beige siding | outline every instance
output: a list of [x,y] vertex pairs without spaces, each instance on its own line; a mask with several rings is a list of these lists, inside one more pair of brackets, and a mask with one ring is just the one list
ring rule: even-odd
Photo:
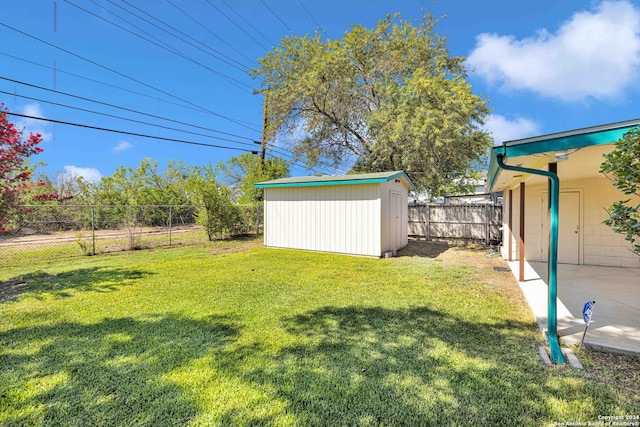
[[[581,264],[640,268],[640,257],[630,252],[630,243],[624,240],[624,235],[615,233],[607,226],[602,223],[607,217],[605,208],[617,200],[622,200],[630,198],[616,189],[608,179],[600,177],[585,178],[572,180],[563,180],[561,175],[561,192],[580,192],[581,226],[579,234],[579,258]],[[546,248],[547,244],[543,203],[546,202],[547,185],[541,184],[526,185],[525,194],[525,259],[532,261],[541,261],[546,262]],[[515,186],[513,190],[513,227],[514,241],[516,241],[519,230],[519,187]],[[505,250],[508,237],[506,224],[508,217],[508,188],[505,192],[504,221],[505,225],[504,234]],[[518,253],[513,243],[514,251],[513,255],[516,260]],[[564,209],[561,203],[560,209]]]
[[[567,185],[576,186],[580,184],[585,188],[585,196],[583,220],[584,260],[585,264],[627,267],[640,267],[640,256],[634,255],[630,250],[630,243],[624,239],[624,235],[613,232],[610,227],[601,222],[609,217],[604,208],[609,206],[618,200],[625,200],[630,198],[615,188],[608,179],[600,178],[592,178],[573,183],[567,183]],[[636,196],[635,203],[640,203],[640,201]]]
[[265,229],[264,240],[266,246],[279,247],[374,256],[381,256],[381,230],[380,185],[337,185],[333,186],[269,188],[265,190]]

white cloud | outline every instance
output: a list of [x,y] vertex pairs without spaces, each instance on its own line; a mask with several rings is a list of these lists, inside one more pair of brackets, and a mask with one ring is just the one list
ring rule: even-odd
[[508,89],[527,89],[538,93],[543,96],[569,101],[577,101],[589,98],[608,99],[620,96],[627,87],[635,83],[640,67],[640,11],[626,0],[620,1],[603,1],[592,11],[577,12],[554,33],[550,33],[544,28],[534,36],[520,40],[514,37],[483,33],[476,38],[477,45],[468,58],[468,63],[477,73],[488,81]]
[[120,152],[129,150],[133,148],[133,146],[132,144],[128,142],[123,140],[124,141],[120,141],[113,149],[113,151]]
[[[53,134],[46,130],[49,126],[48,122],[40,120],[28,118],[21,118],[15,122],[18,129],[24,129],[24,136],[27,137],[31,133],[35,134],[40,132],[43,141],[49,141],[53,139]],[[20,114],[35,117],[46,118],[39,104],[32,103],[26,105],[20,110]]]
[[94,168],[86,167],[79,167],[71,165],[64,165],[64,174],[71,177],[81,177],[87,181],[87,182],[98,183],[102,177],[102,176],[98,169]]
[[493,114],[488,119],[485,124],[485,128],[492,133],[495,144],[500,144],[505,141],[509,141],[538,135],[540,132],[539,124],[531,120],[520,117],[510,120],[501,115]]

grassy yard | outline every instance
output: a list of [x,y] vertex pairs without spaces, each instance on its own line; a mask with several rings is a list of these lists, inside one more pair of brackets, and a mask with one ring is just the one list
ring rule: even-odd
[[551,425],[555,422],[598,421],[598,415],[637,415],[640,402],[636,382],[618,381],[594,359],[584,359],[587,369],[579,371],[564,367],[545,368],[536,352],[541,338],[510,273],[495,272],[481,251],[449,249],[438,257],[408,256],[391,259],[374,259],[263,248],[253,239],[191,247],[122,253],[47,262],[32,261],[0,271],[0,425],[149,425],[474,425]]

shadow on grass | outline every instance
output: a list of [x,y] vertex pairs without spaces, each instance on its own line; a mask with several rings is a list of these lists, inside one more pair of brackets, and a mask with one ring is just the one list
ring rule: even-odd
[[[226,370],[274,391],[274,400],[286,401],[286,412],[294,416],[298,425],[539,425],[546,421],[556,421],[551,404],[555,399],[579,405],[587,418],[593,421],[612,402],[611,397],[603,396],[597,404],[584,402],[580,388],[568,381],[551,385],[556,371],[541,366],[535,353],[535,343],[531,341],[532,323],[514,321],[492,324],[479,324],[426,308],[398,309],[347,307],[343,308],[328,307],[285,319],[282,324],[286,330],[309,344],[287,346],[274,357],[265,357],[254,347],[238,348],[233,360],[228,357]],[[235,424],[278,423],[278,420],[259,418],[234,418],[230,415],[223,423]]]
[[77,291],[109,292],[130,284],[135,280],[143,278],[151,273],[142,270],[94,267],[74,270],[58,274],[52,274],[41,271],[24,275],[19,277],[0,282],[0,302],[17,299],[20,295],[28,293],[37,298],[42,294],[52,294],[58,297],[68,297]]
[[241,331],[236,319],[225,316],[212,316],[197,320],[170,315],[160,315],[139,319],[129,318],[107,319],[95,324],[63,323],[54,325],[19,328],[0,333],[0,414],[0,425],[183,425],[197,415],[197,406],[180,387],[166,378],[167,374],[214,350],[218,351],[233,343]]

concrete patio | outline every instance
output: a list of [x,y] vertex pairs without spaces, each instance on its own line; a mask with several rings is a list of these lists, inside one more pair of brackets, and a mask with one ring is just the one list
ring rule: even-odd
[[[583,306],[588,300],[596,301],[591,322],[584,343],[592,348],[624,353],[640,353],[640,269],[564,264],[558,264],[558,272],[557,291],[558,295],[557,312],[558,334],[562,343],[571,344],[580,342],[585,326],[582,315]],[[547,276],[547,263],[525,262],[525,281],[518,282],[544,335],[547,329],[547,301],[548,297]],[[512,261],[509,265],[517,280],[518,276],[518,261]]]

